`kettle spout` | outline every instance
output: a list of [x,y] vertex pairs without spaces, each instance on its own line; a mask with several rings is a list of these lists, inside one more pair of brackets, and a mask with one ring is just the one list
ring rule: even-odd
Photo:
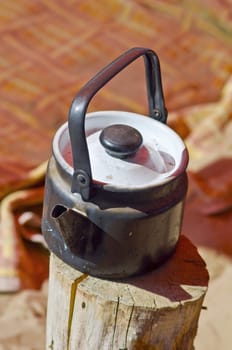
[[58,204],[53,209],[51,215],[53,219],[55,219],[60,233],[65,241],[67,248],[69,248],[72,253],[83,257],[89,254],[95,253],[98,247],[101,243],[103,239],[103,231],[94,223],[83,213],[74,208],[75,209],[68,208],[62,205]]

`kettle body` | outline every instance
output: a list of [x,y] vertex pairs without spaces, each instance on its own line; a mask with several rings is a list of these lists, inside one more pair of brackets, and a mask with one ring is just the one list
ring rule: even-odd
[[[162,262],[174,251],[180,235],[187,184],[186,170],[188,159],[188,153],[182,140],[165,124],[166,116],[160,82],[157,96],[153,100],[156,106],[151,108],[152,83],[157,67],[152,64],[151,57],[157,64],[157,57],[150,49],[133,49],[115,61],[93,79],[75,98],[70,110],[69,122],[61,126],[53,139],[53,154],[48,163],[42,220],[42,231],[49,248],[63,261],[84,273],[107,278],[122,278],[148,271]],[[86,113],[87,106],[92,97],[108,80],[129,63],[141,55],[147,57],[147,66],[150,112],[159,116],[161,120],[128,112],[110,111]],[[118,123],[127,125],[131,128],[139,128],[145,139],[148,129],[151,134],[150,143],[154,142],[153,129],[157,131],[157,137],[161,142],[165,137],[166,148],[174,160],[173,168],[167,168],[166,172],[152,168],[150,160],[145,164],[132,164],[131,158],[144,162],[145,157],[139,144],[141,156],[113,155],[113,162],[108,165],[111,154],[101,160],[97,147],[101,147],[104,158],[105,150],[99,142],[90,146],[98,136],[98,132],[107,127],[111,127]],[[161,104],[157,108],[157,101]],[[162,156],[166,152],[160,151]]]

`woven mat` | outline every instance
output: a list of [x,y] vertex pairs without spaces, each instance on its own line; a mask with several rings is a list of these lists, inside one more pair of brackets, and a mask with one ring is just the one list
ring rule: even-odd
[[[231,174],[231,142],[232,138],[231,115],[231,102],[232,44],[232,8],[230,0],[154,0],[110,0],[93,1],[89,0],[49,0],[43,1],[13,0],[1,2],[0,15],[1,49],[0,62],[0,195],[3,199],[0,206],[0,291],[14,291],[25,288],[39,288],[47,275],[48,257],[40,235],[40,220],[43,192],[43,182],[46,162],[50,154],[52,137],[59,126],[66,120],[70,104],[77,91],[101,68],[124,51],[134,46],[149,47],[156,51],[160,58],[165,97],[170,114],[169,122],[185,139],[190,150],[190,192],[186,205],[184,230],[197,243],[231,254],[232,246],[229,230],[232,222],[231,201],[227,195],[232,190],[229,176],[225,177],[224,168]],[[44,326],[46,307],[46,295],[36,291],[25,291],[9,300],[9,295],[3,295],[1,301],[1,349],[43,349]],[[143,113],[147,113],[143,66],[141,62],[136,62],[101,91],[91,103],[90,110],[119,109]],[[211,307],[205,320],[208,328],[201,326],[196,348],[231,349],[230,328],[225,335],[225,323],[230,326],[228,308],[231,287],[222,289],[231,279],[227,276],[216,280],[215,292],[210,305],[220,305],[220,311],[216,307],[215,318]],[[223,314],[220,303],[215,302],[219,288],[223,300],[228,300]],[[220,197],[220,208],[215,211],[215,198]],[[215,183],[222,183],[221,187],[214,192]],[[209,174],[216,174],[208,184]],[[204,339],[210,339],[209,345],[204,343]],[[213,262],[217,263],[217,256],[213,256]],[[218,312],[222,318],[218,323]],[[203,133],[210,126],[209,133]]]
[[[68,110],[73,97],[82,85],[100,69],[124,51],[134,46],[144,46],[154,49],[160,57],[165,94],[168,110],[172,110],[202,102],[208,102],[218,99],[222,87],[232,71],[232,41],[231,2],[217,0],[197,1],[159,1],[141,0],[129,1],[114,0],[108,1],[76,0],[59,1],[51,0],[41,1],[19,0],[2,2],[0,10],[1,53],[0,66],[0,88],[1,92],[0,111],[0,152],[1,156],[0,169],[0,196],[8,192],[32,175],[27,173],[47,159],[50,153],[51,140],[57,127],[67,119]],[[144,76],[141,63],[136,64],[116,79],[91,103],[90,109],[96,110],[105,109],[120,109],[143,113],[147,112],[144,88]]]

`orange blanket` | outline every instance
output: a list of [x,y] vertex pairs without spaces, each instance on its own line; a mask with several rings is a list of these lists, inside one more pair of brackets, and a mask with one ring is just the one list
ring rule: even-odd
[[[154,49],[160,57],[165,97],[170,114],[169,122],[186,140],[190,150],[190,170],[197,171],[199,166],[204,167],[206,157],[210,164],[221,157],[230,157],[229,144],[231,128],[230,122],[231,112],[227,107],[219,111],[217,107],[224,103],[221,91],[232,72],[231,56],[232,48],[231,6],[228,1],[210,0],[205,1],[135,0],[122,1],[118,0],[106,1],[79,0],[69,1],[42,0],[34,2],[27,0],[20,0],[16,2],[5,2],[1,4],[0,13],[1,50],[0,69],[0,89],[1,93],[0,108],[0,196],[2,200],[0,210],[0,290],[15,290],[28,287],[39,287],[42,281],[47,275],[47,254],[39,235],[40,231],[39,224],[42,201],[43,182],[45,167],[40,165],[46,162],[50,155],[52,137],[57,129],[67,118],[68,110],[73,97],[82,85],[94,75],[98,70],[124,51],[134,46],[145,46]],[[147,113],[144,75],[142,62],[138,61],[117,77],[102,90],[91,103],[90,110],[113,109],[129,110],[140,113]],[[197,193],[205,200],[204,173],[200,178],[193,175],[190,182],[190,193]],[[194,237],[192,225],[187,212],[184,229]],[[220,126],[216,134],[212,127],[216,125]],[[208,129],[210,135],[203,134]],[[192,183],[197,189],[192,190]],[[203,230],[196,226],[198,232]]]

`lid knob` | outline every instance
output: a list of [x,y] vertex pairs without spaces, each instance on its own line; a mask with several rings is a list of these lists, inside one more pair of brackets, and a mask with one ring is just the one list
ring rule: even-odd
[[143,141],[142,136],[139,131],[132,127],[127,125],[121,124],[116,124],[107,127],[103,129],[100,135],[100,141],[103,146],[107,152],[112,156],[118,158],[125,158],[130,156],[134,154],[140,147]]

